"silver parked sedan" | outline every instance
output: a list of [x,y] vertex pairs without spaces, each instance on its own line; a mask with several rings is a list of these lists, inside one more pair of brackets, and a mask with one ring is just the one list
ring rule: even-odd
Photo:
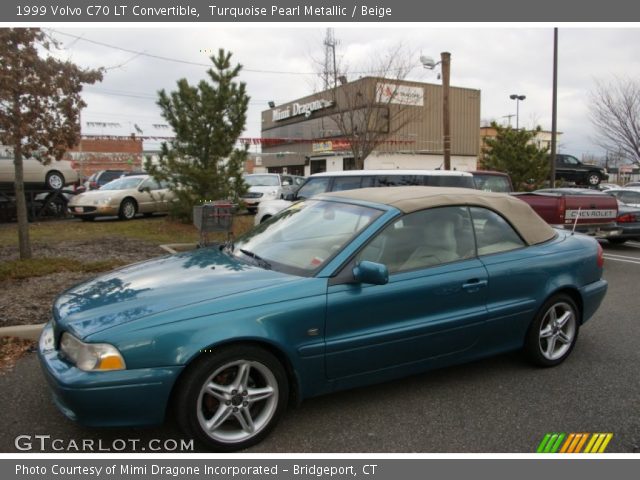
[[164,213],[168,212],[170,202],[174,199],[173,193],[168,189],[168,185],[164,182],[159,182],[147,175],[137,175],[123,177],[103,185],[100,189],[83,193],[72,198],[68,203],[69,212],[76,217],[86,220],[92,220],[99,216],[118,216],[124,220],[132,219],[139,213],[149,216],[157,212]]

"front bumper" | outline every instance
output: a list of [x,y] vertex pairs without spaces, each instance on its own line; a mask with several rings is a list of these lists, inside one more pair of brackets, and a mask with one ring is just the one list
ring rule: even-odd
[[103,205],[92,206],[72,205],[68,206],[69,213],[73,215],[78,217],[87,216],[113,216],[118,215],[119,211],[119,206]]
[[582,298],[583,308],[583,312],[582,322],[583,324],[593,316],[599,307],[605,296],[608,288],[608,281],[601,279],[580,288],[580,293]]
[[38,354],[42,370],[52,392],[54,401],[58,407],[68,418],[88,426],[139,426],[159,424],[163,422],[173,386],[183,367],[178,366],[101,372],[85,372],[73,366],[60,358],[57,350],[44,351],[39,347]]

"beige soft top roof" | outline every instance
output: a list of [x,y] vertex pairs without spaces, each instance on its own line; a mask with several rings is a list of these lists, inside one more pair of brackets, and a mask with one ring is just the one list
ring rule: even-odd
[[487,192],[472,189],[458,188],[407,186],[409,187],[388,187],[368,188],[328,193],[321,196],[326,197],[344,198],[390,205],[406,213],[428,208],[455,205],[464,205],[485,207],[494,210],[507,219],[529,245],[541,243],[551,239],[555,236],[554,230],[525,202],[507,194]]

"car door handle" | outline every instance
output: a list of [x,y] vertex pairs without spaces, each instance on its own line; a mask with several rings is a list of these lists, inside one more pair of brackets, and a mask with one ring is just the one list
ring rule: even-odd
[[471,279],[462,285],[462,288],[470,292],[476,291],[479,289],[487,286],[488,282],[487,280],[473,279]]

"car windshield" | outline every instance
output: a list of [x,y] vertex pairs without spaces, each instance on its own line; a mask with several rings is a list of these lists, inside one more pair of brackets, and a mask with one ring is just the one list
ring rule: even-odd
[[250,186],[279,186],[279,181],[277,175],[249,175],[244,177],[244,182]]
[[102,186],[99,190],[123,190],[136,188],[144,179],[140,177],[124,177],[110,182]]
[[329,201],[307,200],[293,205],[238,239],[233,245],[231,254],[240,259],[257,265],[264,268],[271,268],[296,275],[307,276],[320,269],[352,239],[361,232],[374,220],[382,214],[382,210],[345,203]]

